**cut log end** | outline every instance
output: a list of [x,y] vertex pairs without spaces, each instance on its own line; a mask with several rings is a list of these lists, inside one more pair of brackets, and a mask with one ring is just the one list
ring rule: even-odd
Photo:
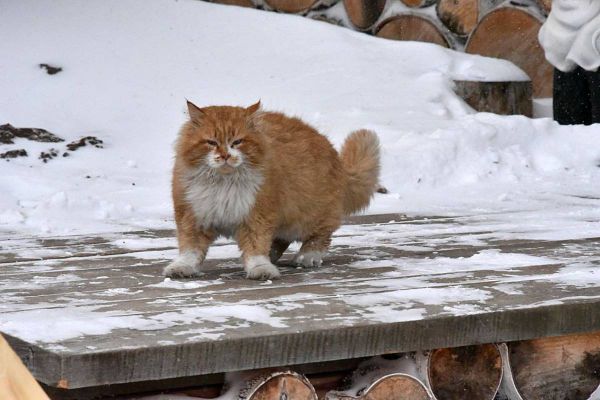
[[365,30],[373,26],[383,12],[387,0],[344,0],[343,4],[349,19],[357,29]]
[[244,394],[240,393],[240,398],[245,398],[249,400],[275,400],[286,399],[309,400],[317,400],[316,392],[313,387],[307,379],[300,375],[292,372],[284,372],[273,374],[260,380],[260,383],[254,384],[252,388],[246,390]]
[[588,399],[600,383],[600,333],[593,333],[532,340],[507,344],[513,378],[516,388],[524,400],[545,399]]
[[317,0],[265,0],[266,3],[272,8],[277,11],[288,13],[300,13],[305,12],[311,9],[315,4]]
[[437,0],[400,0],[407,6],[413,8],[420,8],[429,6],[433,4]]
[[417,378],[404,374],[398,373],[384,376],[378,379],[355,396],[351,396],[343,392],[331,391],[325,397],[326,400],[432,400],[432,398],[422,383]]
[[550,13],[552,6],[552,0],[537,0],[538,4],[539,5],[541,9],[546,15]]
[[475,110],[481,112],[488,112],[503,115],[521,115],[532,117],[533,113],[532,88],[531,81],[479,82],[481,81],[455,81],[455,92],[460,97],[471,107]]
[[384,38],[396,40],[415,41],[427,42],[437,44],[449,48],[451,47],[450,42],[436,25],[426,18],[413,15],[399,15],[383,21],[376,31],[376,36]]
[[437,14],[441,22],[452,32],[460,36],[466,37],[471,33],[477,24],[479,12],[479,0],[439,0],[436,7]]
[[525,10],[514,7],[502,7],[487,14],[480,22],[470,36],[465,49],[466,53],[477,54],[510,60],[523,69],[529,76],[533,83],[533,96],[537,98],[542,97],[552,97],[552,91],[553,69],[547,61],[537,39],[537,35],[542,22],[535,16]]
[[211,0],[215,3],[227,5],[231,5],[243,7],[253,8],[255,7],[254,3],[250,0]]
[[361,400],[429,400],[431,399],[423,385],[416,379],[407,375],[395,374],[383,378],[373,384],[361,398]]
[[502,365],[500,352],[496,346],[491,344],[442,349],[432,351],[429,361],[429,377],[432,390],[439,400],[480,399],[493,399],[499,387],[502,376]]

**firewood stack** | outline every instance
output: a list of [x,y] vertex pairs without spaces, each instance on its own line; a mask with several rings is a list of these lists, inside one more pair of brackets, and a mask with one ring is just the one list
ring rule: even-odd
[[348,370],[304,376],[290,368],[241,372],[227,375],[225,384],[220,387],[188,389],[174,393],[200,400],[218,399],[261,400],[433,400],[524,400],[553,399],[594,400],[600,393],[600,332],[595,332],[496,344],[485,344],[379,356],[360,361],[347,359]]
[[272,11],[298,14],[317,19],[336,23],[352,29],[388,39],[430,42],[459,51],[510,60],[526,72],[531,78],[533,85],[533,98],[552,97],[552,68],[546,61],[537,39],[537,34],[551,7],[551,0],[213,0],[213,2],[259,8]]

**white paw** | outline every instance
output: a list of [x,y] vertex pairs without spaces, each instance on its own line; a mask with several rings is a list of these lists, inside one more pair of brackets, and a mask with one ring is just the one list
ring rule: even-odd
[[322,264],[322,258],[325,252],[313,251],[306,252],[301,252],[297,254],[294,258],[293,262],[299,266],[308,267],[320,267]]
[[245,267],[247,274],[247,279],[264,280],[276,279],[280,277],[280,273],[275,265],[272,264],[267,257],[263,256],[250,256],[247,261]]
[[179,256],[164,269],[163,273],[166,277],[175,278],[182,278],[191,277],[199,275],[200,271],[200,265],[202,260],[198,253],[192,252],[185,252]]

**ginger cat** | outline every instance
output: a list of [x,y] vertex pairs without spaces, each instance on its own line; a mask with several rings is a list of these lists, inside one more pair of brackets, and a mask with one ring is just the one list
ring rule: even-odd
[[377,136],[372,131],[358,130],[348,136],[339,155],[325,136],[295,117],[291,118],[279,113],[261,111],[259,102],[247,108],[223,106],[200,108],[188,101],[189,120],[182,126],[176,146],[176,158],[173,173],[172,190],[179,248],[179,256],[165,268],[164,275],[171,277],[189,277],[198,275],[210,244],[220,235],[234,237],[240,246],[245,271],[249,279],[272,279],[281,276],[275,264],[292,241],[301,241],[302,245],[293,262],[303,266],[320,266],[334,231],[340,226],[342,217],[367,207],[377,186],[379,171],[379,145]]

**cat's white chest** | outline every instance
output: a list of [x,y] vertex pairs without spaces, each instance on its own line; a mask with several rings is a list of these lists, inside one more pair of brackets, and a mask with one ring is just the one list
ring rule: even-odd
[[259,172],[246,169],[235,172],[230,175],[208,175],[200,173],[189,176],[186,194],[186,199],[192,207],[199,225],[205,228],[211,228],[224,235],[232,235],[243,220],[247,217],[254,205],[257,193],[263,182],[263,176]]

